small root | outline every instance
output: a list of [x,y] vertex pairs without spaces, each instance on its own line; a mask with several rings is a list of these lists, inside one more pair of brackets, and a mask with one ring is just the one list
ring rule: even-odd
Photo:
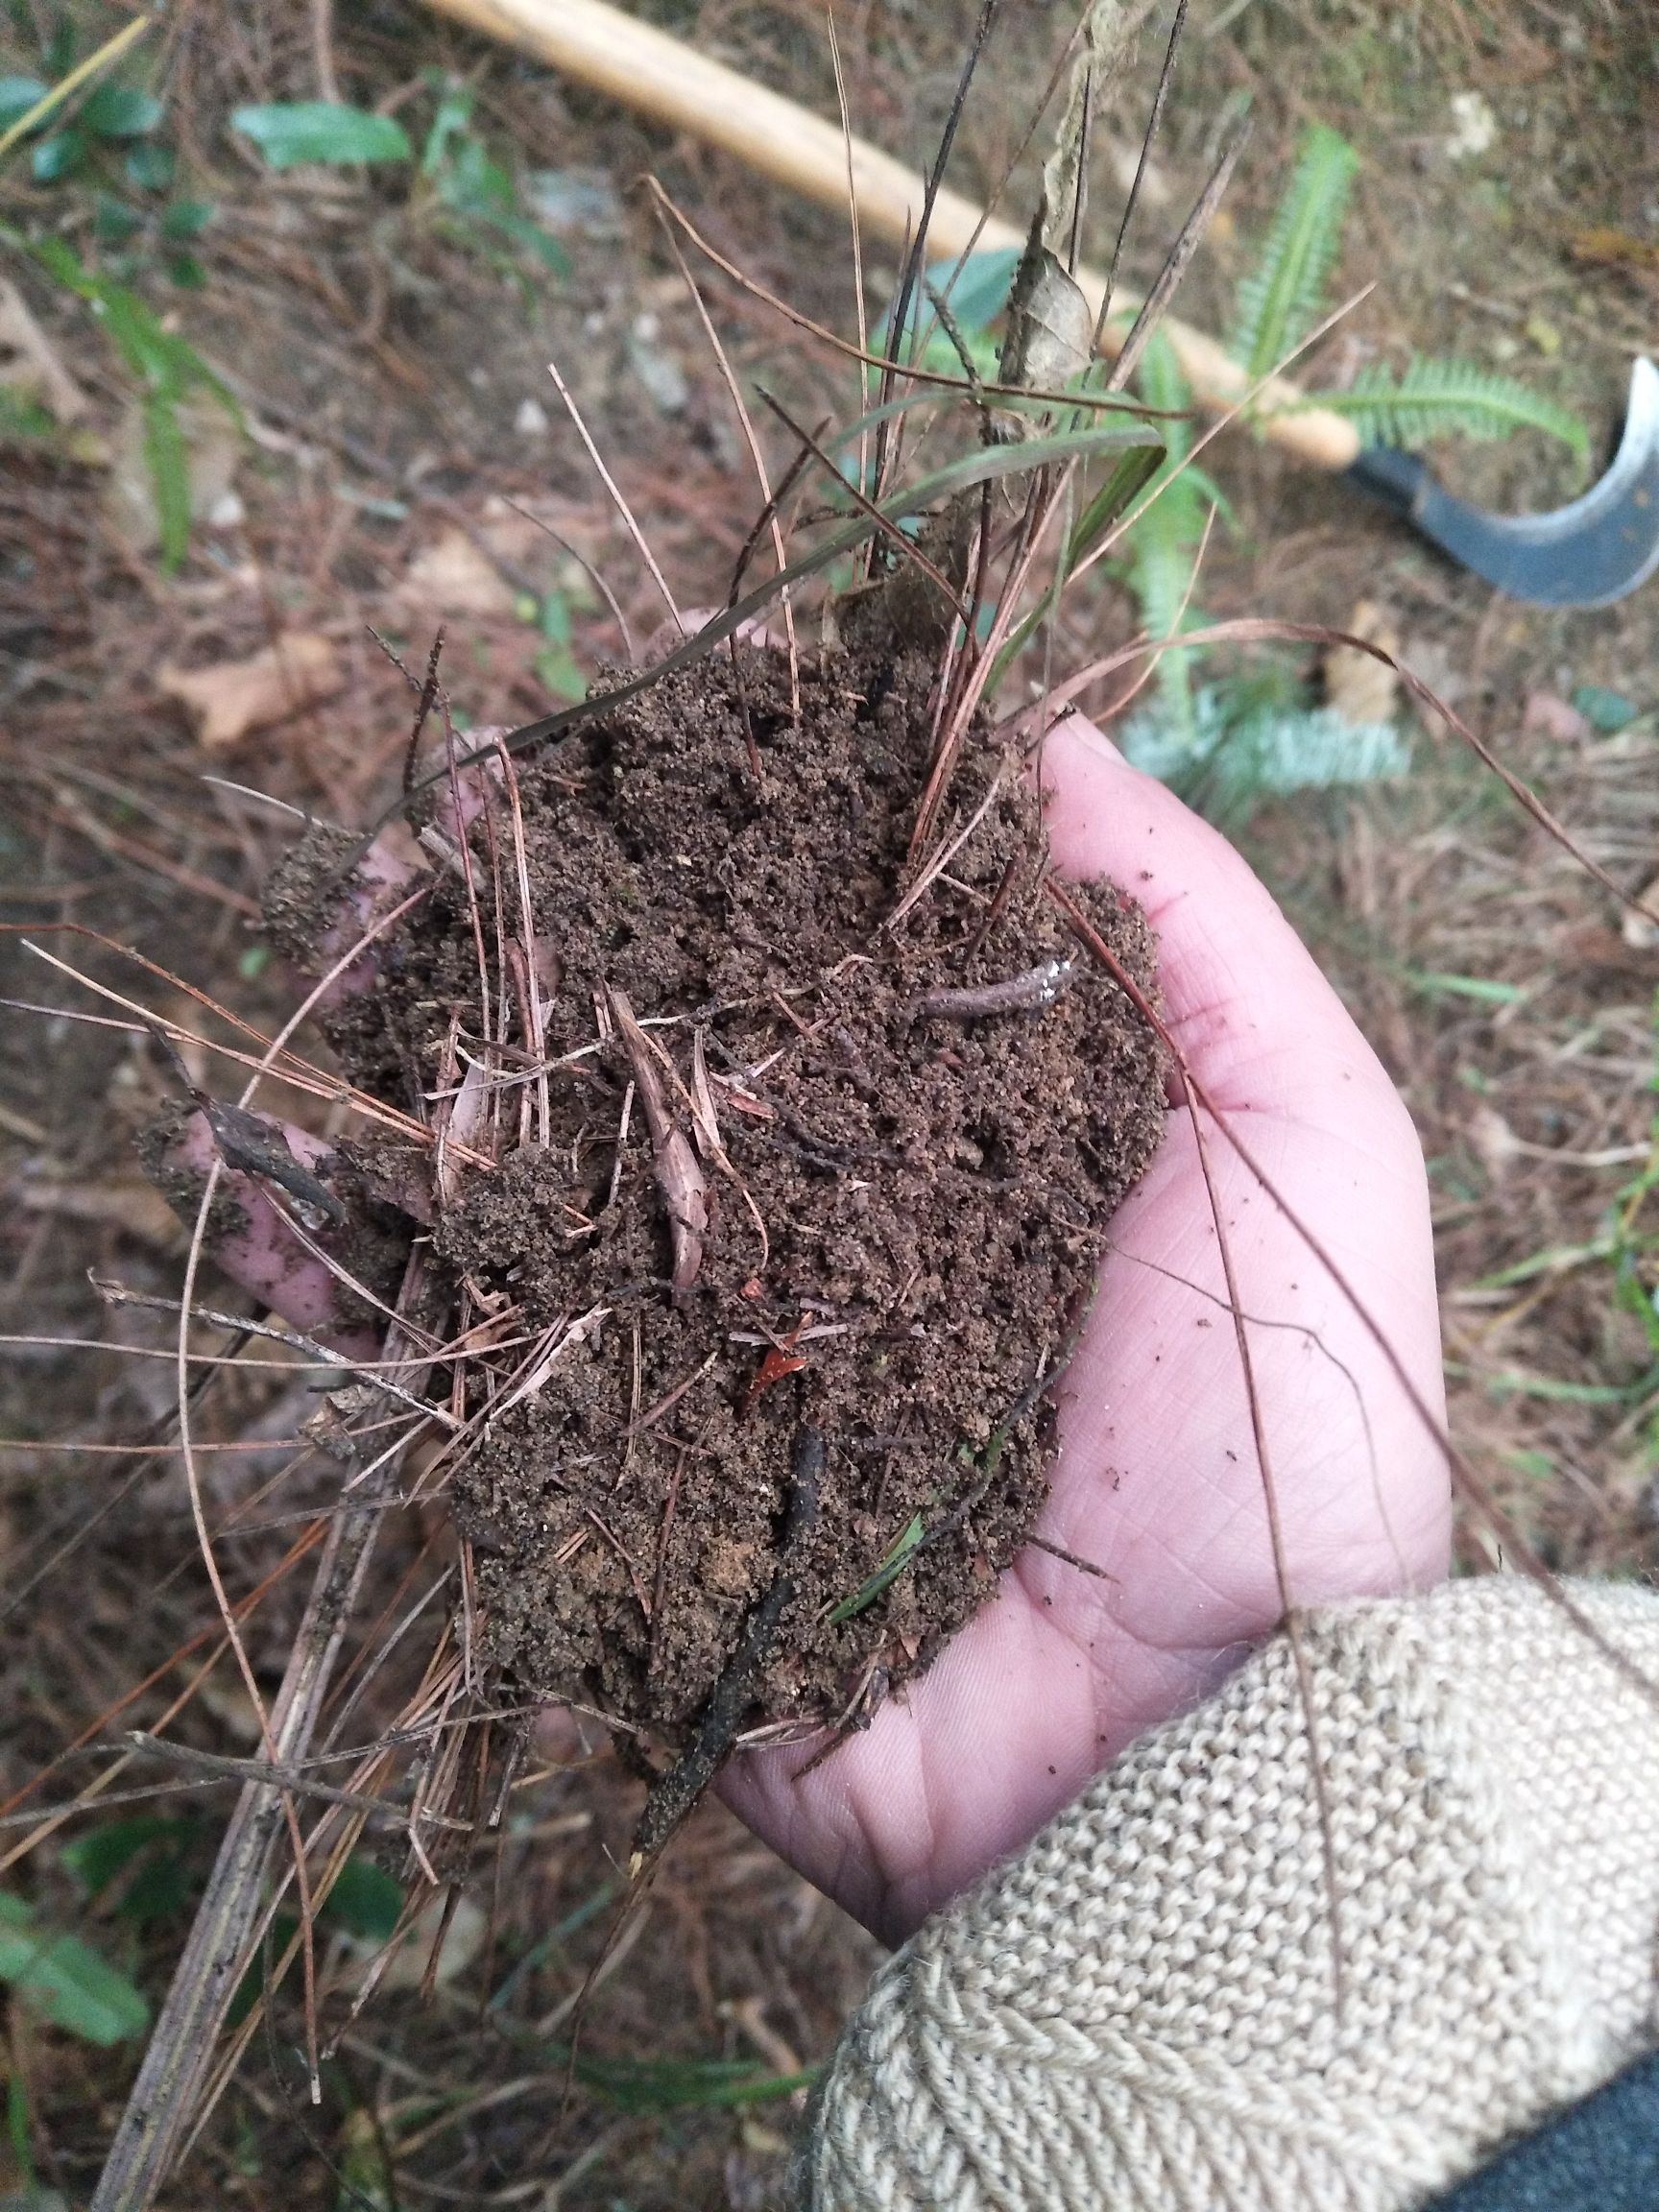
[[1053,1004],[1069,984],[1075,970],[1072,961],[1052,959],[1018,975],[988,985],[938,989],[923,994],[904,1009],[911,1021],[943,1020],[965,1022],[1021,1012],[1041,1011]]
[[675,1832],[706,1793],[734,1743],[786,1609],[796,1591],[796,1571],[802,1551],[818,1519],[826,1452],[822,1433],[804,1425],[795,1439],[777,1576],[753,1610],[738,1646],[714,1685],[691,1745],[652,1786],[635,1834],[629,1878],[637,1880],[653,1865]]

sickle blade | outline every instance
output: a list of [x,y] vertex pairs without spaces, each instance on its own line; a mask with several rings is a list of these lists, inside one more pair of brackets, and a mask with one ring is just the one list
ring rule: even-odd
[[1364,453],[1346,473],[1367,491],[1383,500],[1456,561],[1517,599],[1542,605],[1598,607],[1614,603],[1633,591],[1659,568],[1659,371],[1643,356],[1633,366],[1625,425],[1618,453],[1603,478],[1581,496],[1552,513],[1508,518],[1494,517],[1446,492],[1417,457],[1382,448]]

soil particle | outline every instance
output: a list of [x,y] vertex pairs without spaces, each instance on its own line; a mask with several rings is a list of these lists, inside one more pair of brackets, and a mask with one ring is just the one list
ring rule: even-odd
[[330,901],[336,907],[341,903],[340,881],[360,843],[359,836],[333,824],[313,819],[301,839],[277,863],[264,888],[263,902],[265,925],[279,951],[306,965],[317,951],[319,908]]
[[[469,1144],[497,1163],[435,1174],[433,1249],[474,1324],[486,1310],[509,1317],[517,1348],[470,1366],[466,1406],[480,1423],[453,1479],[454,1513],[476,1551],[476,1598],[489,1651],[528,1691],[576,1696],[683,1748],[780,1575],[792,1460],[802,1433],[824,1440],[816,1521],[792,1546],[785,1605],[756,1669],[751,1709],[769,1718],[834,1719],[868,1682],[914,1673],[992,1593],[1042,1504],[1048,1428],[1032,1384],[1061,1359],[1092,1286],[1109,1219],[1160,1141],[1164,1055],[1120,991],[1081,953],[1044,890],[1040,807],[1017,762],[972,739],[955,771],[941,843],[977,825],[897,925],[892,912],[917,878],[907,849],[934,733],[933,657],[825,654],[801,662],[798,720],[783,658],[742,647],[680,670],[517,766],[534,943],[525,943],[511,811],[500,784],[469,833],[478,911],[452,868],[384,942],[377,983],[329,1015],[330,1034],[353,1080],[403,1107],[468,1117]],[[1140,909],[1104,884],[1079,894],[1094,926],[1143,987],[1154,988],[1155,942]],[[906,1559],[877,1595],[852,1601],[902,1544]],[[307,926],[286,877],[286,927]]]

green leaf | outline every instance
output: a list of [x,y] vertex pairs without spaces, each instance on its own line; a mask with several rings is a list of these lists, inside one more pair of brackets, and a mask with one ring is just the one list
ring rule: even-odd
[[1374,364],[1361,371],[1348,391],[1310,394],[1307,404],[1322,406],[1354,421],[1363,445],[1416,445],[1440,436],[1454,435],[1474,440],[1499,439],[1524,427],[1538,430],[1568,445],[1581,464],[1588,460],[1588,435],[1582,422],[1567,409],[1535,393],[1516,379],[1468,361],[1453,358],[1413,357],[1398,378],[1383,365]]
[[1165,460],[1156,448],[1144,448],[1122,455],[1104,484],[1094,493],[1075,523],[1067,550],[1066,570],[1070,573],[1147,488]]
[[569,276],[572,267],[568,253],[559,241],[531,220],[515,217],[511,225],[511,234],[517,244],[553,275],[560,276]]
[[911,307],[906,337],[934,317],[928,290],[942,298],[963,337],[982,337],[1004,311],[1023,250],[1012,247],[971,252],[958,270],[955,258],[935,261],[926,271],[926,288]]
[[433,179],[445,159],[452,141],[467,132],[470,127],[474,101],[473,91],[468,85],[441,78],[439,82],[444,87],[421,155],[420,171],[422,178]]
[[1423,972],[1408,970],[1406,974],[1415,987],[1428,995],[1467,998],[1480,1003],[1502,1005],[1514,1003],[1525,996],[1525,986],[1504,980],[1441,972]]
[[39,80],[20,75],[0,76],[0,132],[8,129],[45,97],[49,87]]
[[38,2016],[85,2041],[104,2047],[142,2034],[149,2022],[149,2008],[138,1989],[80,1938],[39,1927],[28,1903],[15,1896],[0,1892],[0,1977]]
[[33,2159],[27,2086],[22,2077],[12,2069],[6,2077],[6,2131],[17,2176],[23,2185],[20,2197],[14,2195],[11,2200],[18,2212],[48,2211],[36,2196],[36,2173]]
[[93,234],[102,243],[116,243],[130,238],[143,228],[143,218],[125,203],[102,191],[95,196],[93,214]]
[[180,288],[199,291],[204,289],[207,281],[206,273],[201,262],[187,252],[169,255],[164,266],[169,279]]
[[128,180],[135,188],[148,191],[164,191],[170,188],[175,179],[177,160],[173,148],[165,143],[148,142],[133,146],[127,155],[123,166]]
[[183,240],[198,236],[212,220],[216,212],[216,204],[206,200],[184,198],[171,202],[161,213],[159,228],[162,237],[171,240]]
[[231,127],[253,141],[270,166],[279,170],[306,163],[336,164],[411,160],[412,147],[403,127],[394,118],[340,104],[316,101],[244,106],[231,112]]
[[[1172,637],[1180,627],[1194,627],[1203,617],[1190,600],[1194,564],[1208,507],[1191,469],[1181,467],[1192,445],[1190,424],[1177,417],[1163,423],[1169,450],[1162,470],[1152,478],[1144,507],[1129,538],[1129,578],[1147,637],[1156,640]],[[1194,762],[1201,757],[1204,746],[1192,690],[1193,654],[1178,647],[1160,654],[1153,676],[1166,742]],[[1155,331],[1142,358],[1138,383],[1142,398],[1160,409],[1178,411],[1191,406],[1191,394],[1166,333]]]
[[1323,305],[1325,285],[1339,248],[1348,199],[1359,158],[1352,146],[1334,129],[1313,123],[1304,133],[1294,172],[1279,205],[1259,265],[1238,287],[1236,318],[1229,349],[1253,379],[1275,368],[1313,323]]
[[32,441],[51,438],[57,427],[55,420],[45,407],[9,385],[0,384],[0,441]]
[[539,681],[552,697],[577,703],[587,697],[589,682],[567,647],[556,642],[541,647],[533,658],[533,666]]
[[202,1831],[191,1819],[156,1815],[141,1815],[104,1823],[62,1846],[61,1859],[91,1898],[96,1898],[119,1877],[127,1877],[118,1908],[120,1917],[137,1926],[177,1916],[189,1905],[199,1887],[190,1866],[190,1847]]
[[[1007,669],[1043,622],[1050,617],[1057,597],[1079,565],[1151,483],[1166,459],[1161,446],[1135,447],[1120,455],[1108,478],[1091,497],[1072,529],[1053,590],[1021,620],[999,652],[988,688],[994,692]],[[992,610],[982,607],[981,619],[988,620]]]
[[78,122],[96,136],[116,140],[148,136],[161,124],[164,112],[162,104],[147,92],[112,81],[100,84],[80,108]]
[[132,1815],[101,1823],[62,1845],[60,1858],[91,1899],[95,1899],[143,1851],[162,1839],[175,1841],[189,1833],[189,1824],[176,1817],[155,1814]]
[[923,1514],[919,1512],[914,1515],[876,1569],[855,1591],[830,1609],[827,1618],[832,1624],[842,1624],[866,1609],[878,1599],[898,1577],[923,1541],[926,1527]]
[[[1141,422],[1061,431],[1014,445],[984,447],[962,455],[879,503],[878,512],[894,523],[923,513],[977,485],[1114,451],[1163,444],[1155,430]],[[826,536],[815,547],[734,600],[650,668],[589,696],[617,705],[694,661],[773,605],[781,591],[829,568],[864,542],[878,526],[871,517],[862,516]],[[514,751],[551,738],[589,711],[585,701],[538,718],[511,733],[507,741]],[[449,771],[442,769],[416,782],[415,792]],[[388,822],[401,812],[409,794],[384,815]],[[467,766],[473,756],[463,753],[455,765]]]
[[511,217],[517,205],[516,192],[511,174],[489,156],[481,142],[471,137],[462,140],[453,158],[443,166],[435,180],[438,197],[443,204],[456,213],[484,218]]
[[56,182],[71,175],[83,163],[87,152],[87,141],[78,130],[72,128],[55,132],[36,142],[31,155],[31,174],[37,183]]
[[243,419],[237,400],[185,339],[167,330],[138,294],[85,268],[62,239],[52,235],[33,242],[0,223],[0,238],[19,251],[28,251],[56,280],[88,303],[126,365],[153,392],[178,397],[196,386],[209,391],[240,428]]
[[1600,734],[1615,734],[1637,718],[1641,710],[1636,703],[1622,693],[1599,685],[1582,685],[1574,689],[1570,702]]
[[367,1857],[352,1856],[341,1869],[321,1910],[323,1916],[341,1925],[353,1936],[377,1943],[388,1941],[398,1925],[404,1907],[404,1891],[396,1879]]
[[191,503],[188,446],[171,392],[153,392],[144,402],[142,450],[151,475],[156,507],[161,564],[168,570],[179,567],[188,547]]

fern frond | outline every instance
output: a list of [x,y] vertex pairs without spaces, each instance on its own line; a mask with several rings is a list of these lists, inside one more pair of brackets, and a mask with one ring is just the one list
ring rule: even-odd
[[1523,383],[1473,362],[1452,358],[1413,357],[1398,378],[1381,363],[1362,371],[1349,391],[1310,395],[1309,403],[1342,414],[1355,422],[1363,445],[1415,445],[1438,436],[1455,435],[1476,440],[1501,438],[1519,428],[1533,428],[1567,444],[1580,463],[1588,462],[1588,437],[1583,423],[1566,408],[1528,390]]
[[1292,178],[1279,204],[1260,264],[1238,286],[1230,352],[1254,379],[1273,369],[1315,320],[1323,304],[1325,285],[1339,246],[1350,189],[1359,159],[1355,150],[1336,131],[1316,123],[1305,132]]
[[1361,784],[1399,777],[1409,770],[1410,746],[1392,723],[1350,725],[1333,710],[1257,694],[1258,686],[1247,679],[1199,686],[1192,694],[1190,728],[1184,730],[1171,723],[1161,700],[1126,718],[1113,733],[1131,763],[1167,783],[1208,818],[1227,830],[1238,830],[1262,800],[1311,788]]

